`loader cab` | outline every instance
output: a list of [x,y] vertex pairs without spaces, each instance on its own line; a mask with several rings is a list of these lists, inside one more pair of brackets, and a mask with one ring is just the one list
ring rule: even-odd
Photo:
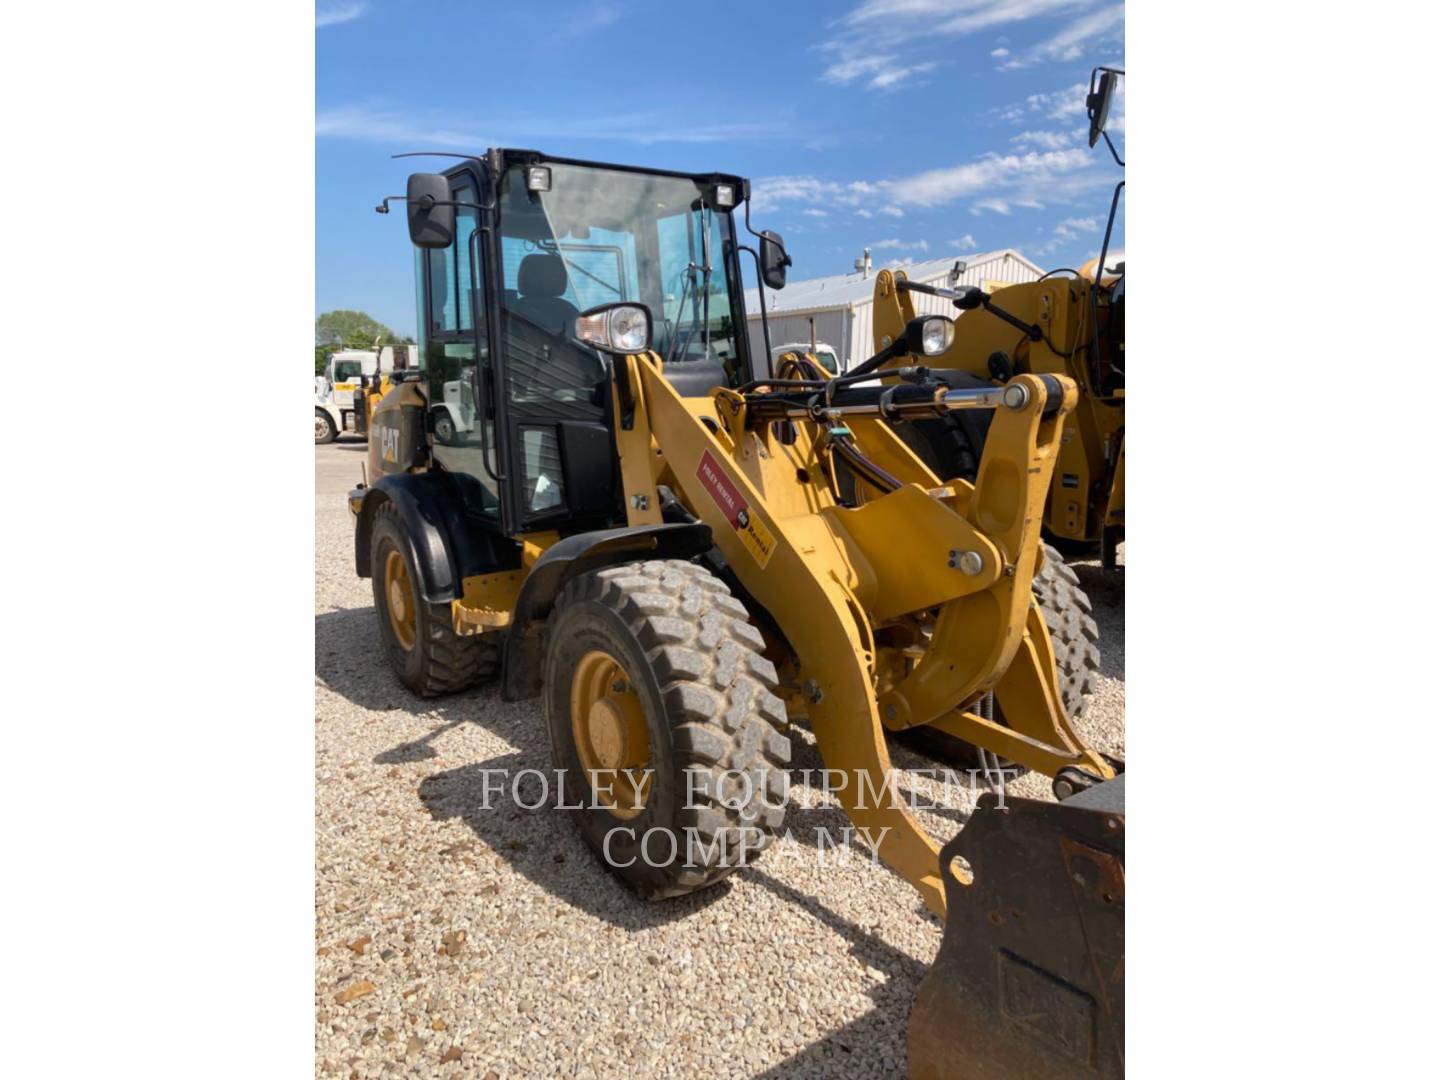
[[422,384],[426,393],[432,462],[459,478],[469,512],[508,535],[552,529],[564,532],[624,523],[611,410],[611,372],[608,357],[574,338],[576,316],[597,306],[621,302],[644,304],[651,314],[652,348],[665,361],[665,375],[684,396],[704,395],[715,386],[738,387],[751,379],[733,212],[745,183],[736,177],[674,173],[555,158],[527,151],[493,150],[437,176],[413,176],[408,209],[415,242]]

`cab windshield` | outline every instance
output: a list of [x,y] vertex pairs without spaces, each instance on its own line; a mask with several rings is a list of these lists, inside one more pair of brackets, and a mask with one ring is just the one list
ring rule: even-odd
[[738,351],[738,283],[732,280],[733,253],[729,210],[716,210],[704,186],[690,179],[551,162],[549,191],[528,191],[525,167],[513,167],[503,175],[499,195],[500,252],[503,268],[502,303],[511,322],[518,320],[555,337],[570,339],[576,315],[598,305],[623,301],[645,303],[653,317],[652,348],[667,362],[667,375],[691,375],[697,384],[737,386],[742,381]]

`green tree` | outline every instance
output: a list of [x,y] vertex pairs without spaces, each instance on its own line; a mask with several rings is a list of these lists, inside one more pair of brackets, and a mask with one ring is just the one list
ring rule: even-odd
[[339,309],[318,315],[315,325],[315,347],[316,375],[323,374],[330,355],[340,349],[372,349],[378,341],[380,345],[414,344],[411,337],[400,338],[388,327],[363,312],[344,309]]
[[337,348],[364,348],[373,346],[379,337],[381,345],[398,343],[399,339],[388,327],[363,312],[343,309],[322,313],[315,321],[316,345]]

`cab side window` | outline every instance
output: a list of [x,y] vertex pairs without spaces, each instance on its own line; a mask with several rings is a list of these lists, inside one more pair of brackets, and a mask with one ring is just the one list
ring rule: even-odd
[[[461,487],[472,512],[493,516],[498,515],[498,492],[491,474],[497,470],[494,452],[494,424],[481,414],[476,382],[488,366],[488,345],[478,211],[465,205],[456,207],[456,237],[450,248],[429,251],[427,265],[429,294],[425,368],[434,458],[442,467],[480,482]],[[476,204],[475,187],[463,184],[454,188],[452,197],[461,204]]]
[[[428,316],[430,337],[461,335],[472,341],[474,329],[484,330],[483,292],[476,278],[479,261],[478,211],[463,205],[456,208],[456,236],[450,248],[429,251],[430,302]],[[464,185],[454,188],[453,198],[460,203],[473,205],[476,201],[474,187]]]

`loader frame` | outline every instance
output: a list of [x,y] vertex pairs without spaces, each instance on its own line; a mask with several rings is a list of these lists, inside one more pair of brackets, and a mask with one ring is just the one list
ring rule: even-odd
[[[1050,387],[1038,376],[1021,376],[1026,405],[998,410],[976,484],[940,482],[885,424],[879,407],[844,414],[844,421],[869,457],[903,484],[852,509],[840,505],[825,474],[832,471],[821,451],[834,419],[747,424],[745,396],[721,390],[703,398],[682,398],[665,379],[658,356],[624,357],[635,394],[632,423],[616,432],[631,524],[658,523],[661,484],[673,490],[693,514],[710,526],[717,548],[746,591],[781,629],[794,652],[787,707],[809,720],[827,767],[842,774],[835,793],[855,825],[889,865],[918,888],[929,907],[943,913],[945,898],[937,845],[898,797],[875,798],[876,793],[896,793],[884,732],[929,724],[1050,776],[1075,767],[1099,779],[1115,775],[1107,762],[1085,746],[1063,710],[1047,629],[1028,588],[1038,555],[1040,513],[1065,417],[1075,402],[1074,384],[1061,383],[1062,400],[1047,417]],[[916,664],[893,640],[915,612],[934,613],[930,646]],[[985,718],[969,707],[992,690],[1009,724]],[[958,568],[957,553],[978,553],[982,567],[972,575]]]

